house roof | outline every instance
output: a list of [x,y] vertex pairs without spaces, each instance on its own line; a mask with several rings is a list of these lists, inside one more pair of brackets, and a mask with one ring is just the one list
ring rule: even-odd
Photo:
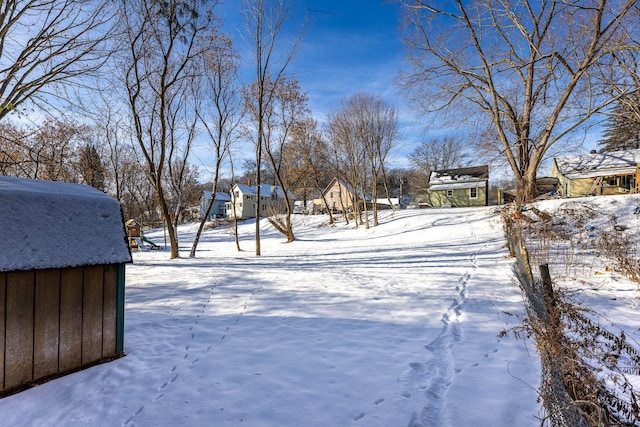
[[488,165],[481,165],[483,166],[466,167],[462,168],[434,171],[430,174],[429,185],[429,190],[437,190],[463,188],[471,188],[476,187],[478,183],[484,182],[489,179],[489,169]]
[[[341,187],[345,189],[350,194],[354,194],[353,188],[350,184],[338,179],[339,178],[333,178],[327,186],[322,192],[321,196],[326,198],[326,195],[332,187],[333,188],[337,183]],[[368,201],[373,200],[369,194],[365,194],[363,190],[359,189],[358,197],[360,197]]]
[[[278,198],[284,198],[284,192],[281,186],[262,183],[260,186],[260,190],[261,196],[265,197],[269,197],[275,192]],[[244,194],[256,195],[257,191],[257,187],[238,183],[236,183],[235,186],[238,190]],[[294,195],[290,192],[288,192],[289,198],[293,200],[295,199]]]
[[[216,192],[215,195],[215,200],[217,201],[221,201],[226,202],[231,201],[231,198],[229,193],[223,192]],[[203,198],[209,200],[210,200],[212,195],[212,191],[204,190],[203,193]]]
[[113,264],[131,261],[120,205],[116,200],[101,191],[85,185],[7,177],[0,177],[0,227],[2,234],[0,241],[0,272],[54,268],[75,267],[85,265]]
[[633,174],[640,163],[640,149],[622,151],[597,153],[559,158],[555,158],[554,162],[559,173],[571,179],[588,178],[599,176],[614,175]]
[[334,177],[325,188],[322,192],[322,196],[326,195],[329,191],[331,189],[337,184],[341,187],[346,189],[347,192],[353,194],[353,189],[350,184],[344,182],[344,181],[337,179],[339,178]]

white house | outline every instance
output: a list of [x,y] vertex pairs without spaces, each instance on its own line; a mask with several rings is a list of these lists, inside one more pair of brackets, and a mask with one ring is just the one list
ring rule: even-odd
[[[257,198],[257,188],[254,186],[236,183],[232,188],[230,197],[230,201],[226,203],[226,212],[227,218],[231,219],[236,218],[240,219],[255,218],[256,214]],[[286,212],[286,201],[283,189],[279,185],[261,184],[260,191],[261,214],[266,216]],[[295,198],[289,191],[288,196],[290,202],[294,202]]]

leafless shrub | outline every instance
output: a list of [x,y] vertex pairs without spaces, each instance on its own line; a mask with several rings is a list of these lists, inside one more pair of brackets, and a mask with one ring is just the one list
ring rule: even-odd
[[631,241],[631,237],[621,232],[616,233],[603,233],[599,240],[602,251],[606,253],[608,257],[615,261],[615,269],[621,274],[640,285],[640,260],[636,249],[635,249],[635,243]]
[[[558,308],[562,314],[563,332],[559,345],[564,353],[563,363],[567,364],[565,371],[574,373],[566,378],[566,387],[575,401],[584,401],[593,403],[592,408],[600,408],[601,414],[587,408],[583,408],[592,426],[617,425],[632,425],[636,426],[640,424],[640,392],[635,390],[627,375],[640,375],[640,351],[630,343],[622,330],[615,334],[589,318],[597,314],[571,303],[561,295],[558,299]],[[612,330],[614,325],[608,325]]]
[[[639,278],[637,257],[629,257],[630,238],[622,233],[602,233],[598,239],[591,231],[575,233],[576,229],[583,230],[596,214],[591,208],[581,208],[564,210],[562,222],[533,220],[522,220],[522,212],[503,211],[503,218],[511,252],[517,257],[518,277],[528,302],[527,318],[511,331],[516,337],[533,337],[542,362],[542,381],[539,392],[548,414],[541,425],[565,426],[586,425],[595,427],[640,425],[640,394],[634,388],[628,375],[640,375],[640,352],[636,343],[631,343],[622,330],[615,334],[615,325],[609,324],[603,326],[604,318],[569,301],[569,297],[561,291],[553,290],[550,284],[546,287],[534,278],[530,265],[544,263],[562,256],[567,265],[565,271],[575,270],[576,263],[587,264],[585,255],[580,258],[573,254],[593,250],[596,246],[617,261],[618,269],[633,280]],[[610,222],[615,223],[617,219],[612,217]]]

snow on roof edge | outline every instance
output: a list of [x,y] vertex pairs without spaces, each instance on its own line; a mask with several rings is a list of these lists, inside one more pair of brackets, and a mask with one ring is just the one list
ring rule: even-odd
[[116,200],[104,193],[86,185],[8,177],[0,177],[0,226],[3,231],[3,237],[0,241],[0,272],[108,264],[127,263],[132,261],[127,239],[120,205]]

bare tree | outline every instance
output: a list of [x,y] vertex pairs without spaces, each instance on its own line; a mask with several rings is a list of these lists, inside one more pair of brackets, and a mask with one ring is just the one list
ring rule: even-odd
[[245,0],[244,7],[246,26],[246,32],[254,50],[256,75],[255,83],[256,89],[256,96],[252,103],[255,107],[251,118],[255,124],[256,160],[256,225],[255,229],[256,255],[261,255],[260,238],[260,218],[261,214],[260,203],[261,166],[262,162],[265,114],[275,95],[275,91],[293,57],[299,38],[295,37],[287,50],[283,49],[280,40],[284,35],[285,24],[290,17],[291,0]]
[[[396,142],[398,131],[398,126],[396,110],[380,98],[370,94],[358,93],[345,100],[341,101],[341,109],[330,118],[330,128],[338,149],[342,151],[342,155],[349,165],[348,168],[351,172],[351,184],[362,192],[360,196],[363,200],[362,204],[366,213],[369,204],[364,194],[367,181],[370,185],[374,227],[379,224],[377,208],[378,189],[378,183],[382,181],[388,200],[390,197],[386,180],[385,163],[388,155]],[[366,227],[370,226],[367,214],[366,219]]]
[[[438,170],[457,168],[468,165],[469,156],[466,146],[461,138],[453,136],[446,136],[441,138],[434,138],[426,140],[420,143],[409,156],[409,160],[413,167],[420,182],[419,187],[422,192],[426,192],[431,172]],[[418,182],[413,183],[418,185]]]
[[[197,126],[198,120],[197,115],[192,113],[192,97],[186,96],[182,99],[187,108],[178,108],[169,110],[167,115],[168,133],[168,160],[165,187],[170,195],[169,202],[170,212],[172,212],[173,228],[176,229],[184,211],[188,206],[189,201],[186,195],[194,186],[194,181],[197,182],[198,171],[196,167],[188,163],[189,155],[198,132]],[[190,92],[192,87],[197,84],[194,75],[186,79],[185,92]]]
[[194,110],[210,141],[212,149],[214,174],[212,188],[212,196],[202,218],[191,249],[190,257],[195,257],[198,243],[205,224],[208,219],[215,200],[221,167],[226,156],[230,156],[229,149],[236,136],[238,127],[243,116],[241,99],[238,80],[239,57],[234,51],[231,40],[225,35],[215,31],[206,38],[211,47],[210,51],[202,57],[201,65],[203,70],[199,87],[199,94],[194,94],[194,98],[202,101],[195,106]]
[[616,100],[607,94],[596,72],[597,68],[611,62],[621,36],[626,34],[637,10],[637,1],[590,0],[577,2],[558,0],[531,1],[497,0],[456,1],[445,7],[438,2],[425,0],[402,0],[410,33],[407,39],[411,52],[412,71],[404,75],[402,83],[418,107],[427,112],[450,110],[459,115],[465,113],[488,126],[495,141],[494,148],[507,160],[518,184],[519,203],[534,198],[537,170],[551,146],[564,139]]
[[385,164],[388,156],[397,143],[398,127],[398,121],[396,109],[380,98],[369,94],[357,94],[352,98],[359,99],[358,103],[362,109],[361,115],[363,136],[362,137],[365,147],[365,151],[370,163],[372,178],[372,201],[374,226],[379,225],[377,206],[378,194],[377,190],[379,182],[381,181],[390,206],[394,209],[390,197]]
[[329,140],[332,146],[333,169],[337,177],[339,186],[346,185],[351,200],[346,201],[342,200],[342,189],[340,192],[342,209],[345,220],[348,224],[349,215],[347,210],[352,209],[356,226],[364,224],[362,214],[363,208],[366,215],[365,184],[370,177],[368,173],[367,160],[364,147],[360,138],[357,119],[351,113],[346,100],[341,101],[342,108],[330,114],[328,121],[328,130]]
[[155,227],[161,226],[162,222],[157,220],[157,198],[155,195],[156,191],[147,177],[145,169],[136,158],[136,152],[132,146],[125,146],[120,149],[122,156],[118,164],[118,172],[120,176],[121,183],[120,200],[125,218],[137,218],[142,225],[149,225]]
[[0,120],[12,111],[24,109],[28,102],[48,111],[54,98],[64,97],[69,84],[81,84],[79,78],[99,69],[109,56],[105,43],[112,33],[115,14],[114,2],[75,0],[6,0],[0,3]]
[[[124,58],[127,99],[132,119],[133,138],[143,158],[147,175],[156,193],[158,207],[168,230],[172,259],[179,257],[178,238],[165,188],[167,169],[177,159],[173,156],[181,151],[178,145],[178,118],[189,117],[185,110],[190,105],[187,101],[191,86],[195,81],[195,62],[207,47],[198,43],[200,35],[211,29],[213,19],[212,10],[200,0],[171,0],[160,2],[139,1],[123,2],[123,20],[125,24],[126,44],[128,57]],[[186,159],[187,153],[186,147],[182,153]]]
[[53,180],[71,182],[79,182],[83,179],[78,166],[78,157],[80,148],[90,142],[92,135],[92,129],[75,121],[65,121],[49,118],[42,125],[18,127],[10,124],[4,124],[1,130],[0,155],[3,171],[12,175],[37,179]]
[[[300,89],[297,80],[282,78],[277,82],[270,82],[275,88],[268,87],[268,91],[273,92],[271,100],[263,111],[263,137],[262,141],[263,153],[267,160],[268,165],[277,183],[282,189],[286,212],[284,219],[280,217],[281,212],[277,209],[268,216],[268,221],[291,242],[295,240],[291,219],[291,213],[292,202],[290,195],[290,184],[287,180],[287,169],[291,166],[292,160],[287,155],[296,155],[288,150],[294,128],[300,123],[308,118],[307,97]],[[253,102],[259,89],[255,83],[245,90],[247,108],[251,117],[257,117],[256,106]]]
[[5,176],[27,177],[30,176],[29,170],[30,168],[29,163],[25,154],[26,150],[24,148],[26,144],[27,132],[11,122],[5,122],[0,124],[0,175]]
[[[286,173],[290,175],[287,181],[298,183],[297,188],[301,187],[303,192],[302,196],[306,206],[308,195],[315,191],[320,195],[332,177],[328,160],[330,156],[329,149],[314,119],[309,118],[297,123],[292,132],[292,139],[287,148],[289,158],[295,159],[295,163],[286,169]],[[328,214],[330,225],[334,222],[332,210],[326,199],[322,198],[324,207]]]

